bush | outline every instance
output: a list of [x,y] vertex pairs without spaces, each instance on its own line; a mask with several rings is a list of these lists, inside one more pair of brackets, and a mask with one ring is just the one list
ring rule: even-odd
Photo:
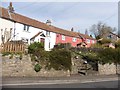
[[41,64],[37,64],[34,66],[34,70],[37,72],[39,72],[40,71],[42,67],[39,65]]
[[47,55],[47,53],[44,49],[44,44],[43,43],[35,42],[29,46],[28,49],[28,53],[32,54],[31,55],[31,58],[32,60],[35,59],[33,56],[37,57],[36,60],[37,62],[42,60],[42,61],[46,59]]
[[44,50],[44,44],[43,43],[36,42],[32,43],[32,44],[28,46],[28,53],[33,54],[38,50],[40,49]]
[[31,61],[36,61],[38,59],[33,55],[31,55]]
[[13,59],[13,54],[11,54],[9,58],[9,59]]
[[3,51],[2,56],[6,56],[12,53],[8,52],[4,52]]
[[103,44],[110,43],[112,42],[110,41],[112,40],[108,39],[103,38],[102,40],[97,43]]
[[[36,61],[36,62],[40,63],[40,65],[44,66],[45,64],[45,69],[50,70],[52,68],[56,70],[71,70],[71,64],[72,66],[71,59],[71,52],[67,50],[69,49],[66,47],[71,45],[67,44],[63,44],[59,46],[51,51],[48,52],[44,50],[44,48],[42,44],[40,43],[34,42],[36,43],[31,44],[28,48],[28,52],[31,54],[31,59],[32,61]],[[40,68],[39,64],[35,65],[35,68],[34,68],[36,72],[38,72]]]
[[80,55],[82,59],[86,59],[88,61],[93,61],[97,63],[98,61],[102,64],[108,63],[112,64],[110,63],[120,63],[120,48],[113,49],[111,48],[103,48],[105,49],[101,49],[96,52],[93,51],[95,50],[85,52],[87,51],[82,52],[84,51],[82,51],[81,53],[78,54]]
[[105,64],[106,63],[120,63],[120,48],[116,49],[115,49],[108,48],[104,49],[98,53],[98,59],[100,62]]
[[60,43],[56,45],[54,45],[54,49],[63,49],[61,48],[67,49],[71,48],[71,44],[69,43]]
[[83,54],[83,57],[82,58],[87,60],[88,61],[97,61],[98,60],[97,55],[96,53],[91,53],[93,52],[89,53]]
[[55,69],[56,70],[71,70],[71,64],[72,66],[71,59],[71,55],[70,51],[64,50],[65,49],[61,49],[59,50],[55,50],[51,51],[49,57],[50,67]]
[[93,44],[92,43],[91,48],[102,48],[103,46],[101,44],[97,43]]
[[120,48],[120,40],[118,40],[115,44],[116,49],[117,48]]
[[20,54],[19,59],[22,60],[23,56],[24,55]]

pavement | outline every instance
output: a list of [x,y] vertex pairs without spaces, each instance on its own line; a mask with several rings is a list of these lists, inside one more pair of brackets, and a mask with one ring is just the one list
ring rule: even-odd
[[2,86],[13,86],[18,85],[16,86],[23,85],[43,85],[48,84],[46,85],[55,84],[66,84],[79,83],[83,83],[98,82],[113,81],[118,81],[119,79],[119,75],[103,75],[91,76],[93,75],[89,76],[85,76],[73,75],[69,77],[3,77],[2,80]]

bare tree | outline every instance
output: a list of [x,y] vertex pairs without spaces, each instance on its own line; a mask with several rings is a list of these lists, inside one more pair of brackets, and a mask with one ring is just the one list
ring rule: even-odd
[[110,32],[112,32],[116,31],[116,28],[115,27],[113,28],[109,26],[108,26],[104,23],[99,22],[97,25],[95,24],[91,26],[90,31],[91,32],[95,35],[96,39],[104,38],[108,38],[106,37],[108,36]]

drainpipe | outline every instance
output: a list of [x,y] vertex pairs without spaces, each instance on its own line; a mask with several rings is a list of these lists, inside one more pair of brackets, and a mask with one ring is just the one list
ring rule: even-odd
[[16,27],[16,23],[14,21],[14,31],[13,36],[15,41],[15,33]]

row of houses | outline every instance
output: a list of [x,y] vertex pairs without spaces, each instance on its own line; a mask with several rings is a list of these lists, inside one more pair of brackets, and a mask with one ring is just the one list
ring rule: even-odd
[[10,3],[10,5],[8,9],[1,7],[0,8],[1,12],[0,23],[0,45],[6,42],[11,41],[17,41],[21,40],[29,44],[33,43],[34,42],[42,42],[44,43],[44,47],[46,51],[48,51],[55,47],[53,46],[60,43],[70,43],[72,47],[77,47],[77,45],[84,42],[86,45],[86,47],[89,47],[97,41],[93,38],[87,35],[76,32],[74,32],[72,28],[72,30],[67,30],[56,27],[52,25],[50,20],[47,20],[46,23],[44,23],[40,21],[24,16],[14,12],[12,5],[12,3]]

